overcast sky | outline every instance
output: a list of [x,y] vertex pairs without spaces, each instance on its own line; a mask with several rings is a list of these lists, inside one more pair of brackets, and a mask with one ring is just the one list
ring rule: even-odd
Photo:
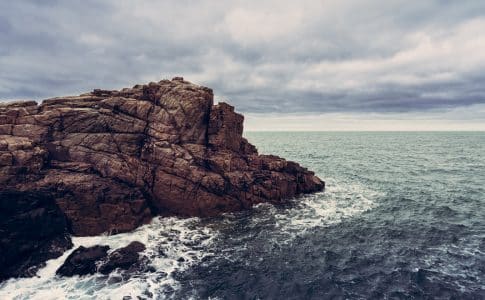
[[27,99],[41,100],[53,96],[77,94],[97,88],[115,89],[179,75],[190,81],[213,88],[217,99],[236,106],[236,110],[246,115],[246,129],[258,130],[485,130],[485,0],[376,1],[370,0],[348,1],[147,1],[94,1],[90,0],[68,1],[24,1],[0,1],[0,100]]

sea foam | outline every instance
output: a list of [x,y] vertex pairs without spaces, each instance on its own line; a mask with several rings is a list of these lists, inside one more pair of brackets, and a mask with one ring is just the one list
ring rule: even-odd
[[[115,235],[104,235],[93,237],[73,237],[74,247],[56,259],[48,261],[46,266],[38,272],[37,277],[8,280],[0,285],[0,299],[40,299],[44,300],[53,299],[120,299],[130,295],[134,300],[138,296],[149,298],[169,298],[178,287],[179,283],[175,278],[176,272],[182,272],[205,257],[211,255],[210,247],[218,233],[209,226],[201,226],[199,218],[182,219],[171,217],[169,218],[155,218],[150,224],[143,226],[132,232]],[[60,267],[68,255],[79,246],[109,245],[112,251],[120,247],[124,247],[133,241],[140,241],[146,245],[146,250],[141,254],[146,256],[156,272],[133,274],[128,277],[116,272],[106,276],[98,274],[80,277],[63,278],[55,275],[56,270]]]

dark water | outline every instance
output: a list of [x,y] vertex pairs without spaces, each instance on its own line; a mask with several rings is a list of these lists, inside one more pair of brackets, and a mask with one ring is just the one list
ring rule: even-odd
[[[287,208],[259,207],[253,211],[227,218],[215,245],[217,255],[179,275],[183,287],[178,295],[187,296],[195,290],[200,298],[249,299],[313,299],[332,298],[336,299],[381,298],[395,299],[424,298],[451,299],[485,299],[485,133],[251,133],[246,136],[263,153],[273,153],[302,163],[327,180],[328,192],[307,198],[306,203]],[[331,207],[326,206],[324,202],[331,202]]]
[[263,153],[271,153],[296,161],[313,170],[327,182],[327,191],[298,199],[286,207],[260,205],[250,211],[205,220],[168,218],[160,219],[129,234],[73,239],[75,245],[109,244],[114,248],[126,245],[133,240],[140,240],[148,246],[145,253],[157,271],[149,274],[135,274],[128,278],[122,278],[116,274],[108,276],[97,275],[80,278],[59,278],[54,276],[55,269],[62,263],[63,258],[51,262],[33,279],[12,280],[0,286],[0,299],[123,299],[165,299],[436,299],[485,299],[485,133],[250,133],[246,136]]

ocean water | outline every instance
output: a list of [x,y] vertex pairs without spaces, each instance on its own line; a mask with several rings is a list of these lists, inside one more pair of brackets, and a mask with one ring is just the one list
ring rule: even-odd
[[371,132],[255,133],[245,134],[261,153],[274,154],[296,161],[316,172],[327,183],[325,192],[301,197],[282,207],[261,204],[251,210],[208,219],[157,218],[150,224],[126,234],[72,239],[75,246],[105,244],[117,248],[137,239],[148,246],[144,253],[156,269],[154,273],[97,275],[71,278],[57,278],[54,272],[69,253],[48,263],[35,278],[10,280],[0,285],[0,299],[297,299],[485,299],[485,133],[449,132]]

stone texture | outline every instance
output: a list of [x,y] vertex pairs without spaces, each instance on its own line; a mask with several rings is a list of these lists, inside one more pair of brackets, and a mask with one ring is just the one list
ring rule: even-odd
[[45,264],[46,260],[59,257],[66,250],[72,247],[65,217],[49,193],[44,191],[27,192],[9,191],[0,191],[0,281],[12,277],[29,277],[35,275],[38,269]]
[[33,101],[0,104],[0,191],[6,189],[24,192],[47,190],[67,218],[69,230],[76,235],[95,235],[104,232],[118,233],[128,231],[149,221],[153,215],[170,213],[185,216],[211,216],[226,212],[244,209],[261,202],[277,203],[302,193],[308,193],[322,190],[325,184],[311,172],[295,163],[271,155],[258,155],[256,148],[243,138],[243,116],[235,112],[233,107],[225,103],[213,104],[213,93],[211,89],[195,85],[178,77],[171,80],[164,80],[117,91],[99,90],[73,97],[62,97],[44,100],[40,105]]

